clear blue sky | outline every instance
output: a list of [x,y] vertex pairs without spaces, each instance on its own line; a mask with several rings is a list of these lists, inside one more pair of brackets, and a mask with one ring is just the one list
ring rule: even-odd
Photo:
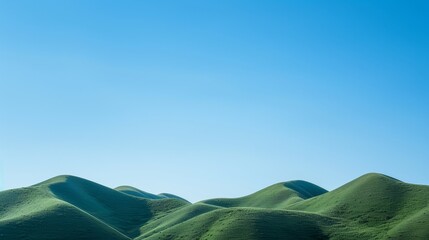
[[171,192],[194,201],[214,197],[232,197],[247,194],[276,182],[297,179],[308,180],[328,189],[332,189],[367,172],[381,172],[408,182],[429,184],[429,3],[424,1],[208,1],[24,1],[2,0],[0,7],[0,188],[5,189],[26,186],[60,174],[70,174],[87,178],[112,187],[125,184],[155,193]]

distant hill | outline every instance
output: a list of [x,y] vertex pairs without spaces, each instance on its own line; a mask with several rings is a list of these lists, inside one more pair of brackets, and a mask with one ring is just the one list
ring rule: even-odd
[[330,192],[314,184],[301,180],[278,183],[241,198],[223,198],[211,199],[192,204],[180,197],[169,193],[155,194],[149,193],[130,186],[122,186],[112,189],[88,180],[72,176],[59,176],[29,187],[9,190],[0,192],[0,239],[48,240],[53,239],[110,239],[114,240],[137,239],[325,239],[429,239],[429,186],[408,184],[381,174],[371,173],[360,177]]
[[327,192],[327,190],[306,181],[292,181],[275,184],[245,197],[228,199],[229,198],[221,198],[202,201],[204,203],[224,207],[248,207],[271,208],[273,209],[278,208],[285,208],[291,204],[313,197],[314,197]]

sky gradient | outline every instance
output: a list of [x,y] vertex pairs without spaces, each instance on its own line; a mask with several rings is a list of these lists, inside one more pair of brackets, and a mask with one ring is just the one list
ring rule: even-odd
[[0,190],[27,186],[57,175],[70,174],[86,178],[111,187],[127,184],[153,193],[170,192],[195,201],[217,196],[234,197],[250,193],[277,182],[298,179],[310,181],[330,190],[367,172],[379,172],[413,183],[429,184],[429,21],[429,5],[427,1],[132,1],[6,1],[0,1]]

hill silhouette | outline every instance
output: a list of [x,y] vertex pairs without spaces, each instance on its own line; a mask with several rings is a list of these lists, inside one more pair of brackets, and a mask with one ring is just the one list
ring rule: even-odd
[[221,198],[202,201],[204,203],[224,207],[250,207],[273,208],[284,208],[289,205],[327,192],[327,190],[306,181],[296,180],[298,181],[292,181],[275,184],[250,195],[239,198]]
[[59,176],[27,188],[5,191],[0,193],[0,236],[6,239],[95,239],[99,238],[108,239],[130,239],[140,235],[139,228],[144,223],[158,215],[189,203],[178,199],[164,198],[155,202],[151,199],[135,197],[78,177],[70,176]]
[[429,239],[429,186],[409,184],[382,174],[372,173],[362,176],[330,192],[314,184],[300,180],[278,183],[246,196],[238,198],[221,198],[205,200],[192,204],[180,197],[169,193],[155,194],[149,193],[130,186],[122,186],[112,189],[91,181],[77,177],[66,175],[55,177],[29,187],[9,190],[0,192],[0,239],[110,239],[115,240],[136,239],[140,240],[147,239]]

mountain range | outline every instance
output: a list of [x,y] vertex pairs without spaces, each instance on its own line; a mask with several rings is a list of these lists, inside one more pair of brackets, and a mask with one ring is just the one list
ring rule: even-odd
[[220,198],[191,203],[183,198],[169,193],[155,194],[149,193],[130,186],[121,186],[113,189],[79,177],[65,175],[52,178],[29,187],[8,190],[0,192],[0,239],[21,240],[45,240],[60,239],[64,240],[89,239],[117,240],[190,239],[370,239],[429,239],[429,186],[409,184],[385,175],[376,173],[368,173],[332,191],[328,191],[312,183],[300,180],[277,183],[252,194],[238,198]]

